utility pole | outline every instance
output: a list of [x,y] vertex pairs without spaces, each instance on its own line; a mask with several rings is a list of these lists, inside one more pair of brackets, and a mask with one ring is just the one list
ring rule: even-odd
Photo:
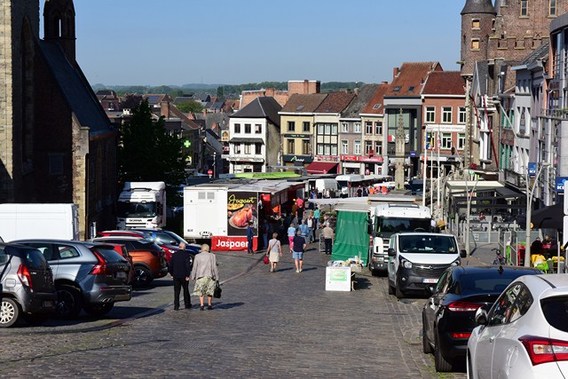
[[466,137],[464,149],[464,156],[463,169],[469,169],[471,165],[471,155],[472,147],[471,149],[472,141],[472,106],[470,93],[471,89],[471,77],[465,77],[466,85],[465,93],[466,97],[466,104],[465,102],[466,110],[466,122],[465,131]]

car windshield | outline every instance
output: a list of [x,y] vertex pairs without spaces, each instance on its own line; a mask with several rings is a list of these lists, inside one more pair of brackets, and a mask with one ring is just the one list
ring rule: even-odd
[[131,217],[152,217],[156,215],[156,202],[132,203],[118,202],[117,207],[117,215],[124,218]]
[[442,254],[455,254],[458,252],[455,240],[453,237],[446,235],[401,235],[399,238],[399,245],[400,251],[410,253],[423,253]]
[[7,255],[3,247],[1,247],[0,250],[0,265],[4,265],[8,262],[9,258],[9,257],[8,253]]
[[388,237],[394,233],[399,232],[411,232],[419,230],[424,231],[430,231],[431,225],[431,219],[414,219],[406,218],[388,217],[390,218],[382,217],[377,217],[376,221],[376,231],[380,236],[384,237]]
[[541,300],[541,306],[545,317],[548,323],[555,328],[560,330],[564,332],[568,332],[568,296],[557,296],[546,298]]

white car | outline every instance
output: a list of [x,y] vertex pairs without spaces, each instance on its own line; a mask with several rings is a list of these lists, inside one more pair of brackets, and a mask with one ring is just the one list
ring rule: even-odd
[[535,378],[551,379],[568,377],[568,274],[548,274],[546,275],[529,275],[520,277],[507,287],[488,312],[482,308],[478,309],[475,318],[479,326],[474,329],[468,341],[467,360],[467,378],[512,378],[516,379]]

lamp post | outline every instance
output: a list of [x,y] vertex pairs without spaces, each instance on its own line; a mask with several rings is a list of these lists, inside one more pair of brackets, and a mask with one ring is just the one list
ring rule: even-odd
[[530,180],[529,172],[527,166],[526,185],[527,206],[526,209],[526,222],[525,249],[524,266],[529,268],[531,263],[530,252],[530,239],[531,225],[532,203],[534,192],[540,175],[544,168],[549,166],[549,162],[543,162],[541,166],[536,174],[534,182],[531,189],[530,187],[529,178]]

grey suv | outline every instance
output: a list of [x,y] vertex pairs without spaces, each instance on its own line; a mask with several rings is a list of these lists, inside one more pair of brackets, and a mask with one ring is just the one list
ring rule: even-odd
[[0,327],[9,327],[15,324],[21,316],[29,317],[54,312],[57,297],[54,285],[52,271],[43,255],[36,249],[25,246],[0,243],[0,286],[1,290]]
[[129,262],[115,251],[112,246],[98,243],[58,240],[21,240],[16,242],[38,249],[48,261],[54,272],[54,280],[58,296],[57,313],[64,318],[74,318],[78,316],[82,308],[89,314],[97,316],[104,315],[112,309],[115,302],[122,301],[129,301],[131,297],[131,286],[127,284],[130,267]]

